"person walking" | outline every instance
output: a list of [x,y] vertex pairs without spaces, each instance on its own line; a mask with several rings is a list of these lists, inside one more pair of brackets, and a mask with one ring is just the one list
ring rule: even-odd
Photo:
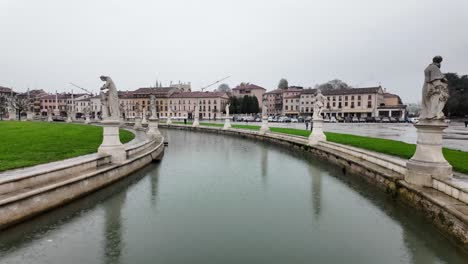
[[308,130],[309,122],[307,121],[305,122],[306,130]]

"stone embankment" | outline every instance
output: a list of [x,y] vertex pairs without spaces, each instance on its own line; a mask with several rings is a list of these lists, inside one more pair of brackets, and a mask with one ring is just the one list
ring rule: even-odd
[[125,144],[126,160],[117,164],[112,162],[111,156],[92,154],[26,168],[8,171],[0,174],[0,230],[7,227],[30,218],[46,211],[63,205],[80,197],[104,187],[128,175],[153,161],[161,159],[164,153],[163,138],[152,139],[147,137],[145,133],[140,131],[133,131],[136,136],[134,140]]
[[307,138],[303,137],[269,132],[261,135],[258,131],[238,129],[224,129],[220,127],[174,125],[159,124],[165,128],[207,132],[239,136],[252,139],[268,141],[309,152],[322,159],[342,167],[343,172],[359,176],[368,182],[377,186],[399,201],[410,205],[419,211],[440,230],[449,236],[468,251],[468,175],[456,174],[452,180],[433,180],[432,188],[414,186],[404,181],[404,177],[407,171],[406,160],[383,154],[331,142],[322,142],[313,146],[309,146]]

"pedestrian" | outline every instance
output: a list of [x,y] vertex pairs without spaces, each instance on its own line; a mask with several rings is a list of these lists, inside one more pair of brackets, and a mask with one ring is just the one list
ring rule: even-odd
[[186,126],[187,123],[187,119],[185,117],[184,119],[184,123]]
[[463,122],[465,123],[465,128],[467,128],[468,126],[468,121]]
[[310,126],[311,132],[313,129],[313,122],[311,121]]
[[306,121],[305,124],[306,126],[306,130],[308,130],[309,122]]

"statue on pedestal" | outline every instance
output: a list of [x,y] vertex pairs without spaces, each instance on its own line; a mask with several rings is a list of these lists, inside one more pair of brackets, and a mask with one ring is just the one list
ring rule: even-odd
[[109,120],[113,120],[118,121],[120,117],[119,105],[118,92],[114,83],[110,77],[106,76],[100,76],[100,79],[106,83],[99,89],[102,91],[101,94],[102,114],[103,119]]
[[313,104],[313,119],[322,119],[322,113],[326,103],[327,103],[327,98],[324,96],[322,94],[320,89],[318,89],[316,94],[312,102]]
[[443,139],[443,131],[449,126],[444,121],[445,117],[442,111],[448,99],[448,89],[447,80],[440,70],[442,60],[442,56],[435,56],[432,63],[424,70],[425,79],[422,91],[422,108],[419,122],[414,125],[417,130],[417,140],[416,151],[413,156],[407,163],[407,172],[405,176],[405,181],[419,186],[433,187],[433,179],[445,180],[449,179],[453,176],[452,167],[445,158],[442,151]]
[[440,70],[441,64],[443,58],[440,56],[435,56],[433,59],[433,63],[426,67],[424,71],[425,78],[422,93],[422,100],[421,109],[420,120],[441,120],[445,118],[445,117],[442,111],[448,99],[448,89],[447,80]]

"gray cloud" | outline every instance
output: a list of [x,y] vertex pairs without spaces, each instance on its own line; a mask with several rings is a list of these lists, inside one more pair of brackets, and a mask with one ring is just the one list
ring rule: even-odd
[[466,33],[468,0],[396,0],[392,1],[378,0],[332,0],[322,1],[300,0],[214,0],[126,1],[0,0],[0,52],[0,85],[22,90],[29,88],[40,88],[50,91],[68,91],[73,88],[67,83],[73,82],[96,91],[101,84],[98,75],[105,74],[112,76],[120,90],[130,90],[153,84],[157,79],[166,83],[170,81],[191,81],[195,89],[232,74],[227,83],[234,85],[242,81],[248,81],[271,89],[275,88],[279,79],[285,76],[292,85],[311,86],[337,77],[356,86],[371,86],[379,84],[401,95],[406,103],[419,101],[424,68],[436,53],[444,56],[443,71],[468,73],[468,37]]

